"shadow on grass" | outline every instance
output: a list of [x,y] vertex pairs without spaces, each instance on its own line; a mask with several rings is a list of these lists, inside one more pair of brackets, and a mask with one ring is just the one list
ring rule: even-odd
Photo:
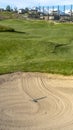
[[0,31],[0,33],[5,32],[15,33],[22,34],[26,34],[26,32],[17,31],[13,30],[3,30],[5,31]]
[[14,33],[25,34],[27,32],[15,31],[14,32]]

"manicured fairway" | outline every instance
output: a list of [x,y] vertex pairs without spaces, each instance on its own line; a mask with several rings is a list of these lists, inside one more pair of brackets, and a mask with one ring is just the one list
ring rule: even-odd
[[[6,20],[0,21],[0,75],[0,89],[0,130],[72,130],[73,128],[73,76],[68,76],[58,75],[56,74],[73,75],[73,24],[65,23],[49,23],[48,21],[28,20],[8,19],[10,20]],[[55,74],[45,74],[47,73],[57,73]],[[43,74],[37,72],[44,72]],[[8,74],[4,74],[4,73],[12,73]],[[10,72],[16,72],[14,73]]]

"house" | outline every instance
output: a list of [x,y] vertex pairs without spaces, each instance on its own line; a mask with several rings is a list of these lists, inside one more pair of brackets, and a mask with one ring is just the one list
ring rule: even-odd
[[2,8],[0,8],[0,12],[3,12],[5,10]]
[[68,15],[61,15],[60,18],[60,22],[64,22],[72,20],[70,19],[72,18]]
[[28,12],[29,16],[27,17],[32,18],[39,18],[40,16],[39,11],[38,13],[37,9],[33,9],[29,10],[29,14]]
[[25,9],[21,8],[23,9],[19,9],[18,12],[18,14],[24,14],[25,13]]
[[29,9],[29,14],[36,14],[37,13],[37,9],[31,9],[30,11]]
[[49,15],[49,20],[54,20],[54,16],[53,15]]

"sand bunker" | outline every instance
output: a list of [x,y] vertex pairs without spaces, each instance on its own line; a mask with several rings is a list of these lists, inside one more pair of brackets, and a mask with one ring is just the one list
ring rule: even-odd
[[19,73],[10,74],[8,75],[4,75],[0,76],[0,130],[73,130],[73,77],[67,77],[48,74],[34,73],[23,73],[19,72]]

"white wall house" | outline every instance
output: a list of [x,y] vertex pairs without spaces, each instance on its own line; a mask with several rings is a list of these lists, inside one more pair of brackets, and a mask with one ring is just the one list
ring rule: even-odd
[[18,12],[18,14],[24,14],[25,12],[25,10],[23,9],[19,9]]

